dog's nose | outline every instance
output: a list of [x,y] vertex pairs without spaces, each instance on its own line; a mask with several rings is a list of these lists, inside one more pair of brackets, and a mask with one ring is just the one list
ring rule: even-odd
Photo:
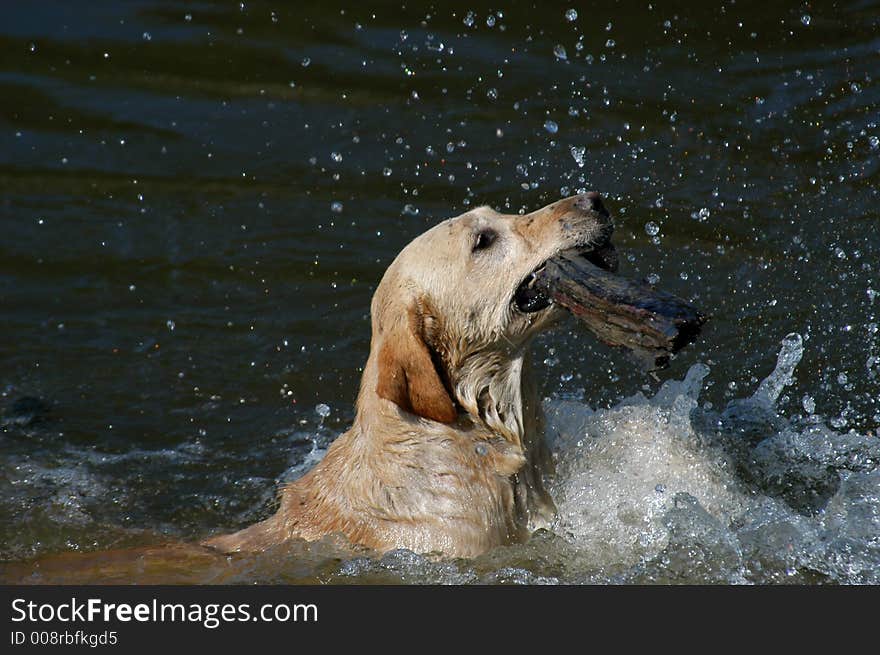
[[602,217],[606,219],[610,218],[610,215],[604,205],[601,197],[599,193],[595,191],[591,191],[579,196],[575,204],[580,209],[584,211],[593,211],[597,213]]

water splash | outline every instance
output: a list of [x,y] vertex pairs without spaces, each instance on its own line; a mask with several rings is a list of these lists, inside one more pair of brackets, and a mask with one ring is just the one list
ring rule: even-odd
[[556,432],[557,477],[553,489],[559,509],[558,533],[579,552],[580,564],[587,571],[601,571],[600,580],[617,582],[764,583],[878,583],[880,574],[880,438],[851,431],[843,435],[818,422],[804,425],[781,416],[776,405],[783,389],[790,384],[804,351],[802,337],[793,333],[784,337],[774,370],[761,382],[752,396],[733,401],[720,415],[697,403],[708,368],[700,363],[693,366],[682,381],[668,380],[652,399],[638,394],[609,409],[593,411],[577,403],[553,401],[548,406],[549,423]]
[[804,350],[802,336],[796,333],[789,333],[782,341],[782,348],[779,353],[776,366],[773,372],[761,382],[758,388],[752,397],[754,401],[768,407],[774,406],[784,388],[792,383],[794,371],[802,358]]

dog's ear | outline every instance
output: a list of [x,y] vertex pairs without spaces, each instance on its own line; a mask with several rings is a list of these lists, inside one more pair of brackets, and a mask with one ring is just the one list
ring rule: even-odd
[[424,320],[416,308],[411,308],[404,319],[385,334],[378,358],[378,382],[376,390],[379,396],[395,403],[405,411],[439,422],[452,423],[458,415],[455,406],[441,379],[425,339]]

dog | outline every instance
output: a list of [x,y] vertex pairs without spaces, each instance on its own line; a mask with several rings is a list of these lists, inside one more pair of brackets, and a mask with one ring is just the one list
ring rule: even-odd
[[330,535],[342,535],[349,542],[380,552],[401,548],[448,557],[471,558],[498,546],[523,541],[535,530],[551,526],[556,510],[544,484],[552,469],[530,358],[530,344],[536,334],[553,326],[565,312],[546,298],[536,299],[523,291],[532,274],[557,253],[574,248],[586,251],[611,245],[612,221],[597,192],[569,197],[527,214],[505,215],[483,205],[440,223],[411,241],[388,267],[371,301],[371,350],[363,373],[353,426],[333,442],[323,459],[302,477],[281,489],[278,510],[273,516],[235,533],[210,538],[202,544],[225,553],[261,551],[292,539],[314,541]]

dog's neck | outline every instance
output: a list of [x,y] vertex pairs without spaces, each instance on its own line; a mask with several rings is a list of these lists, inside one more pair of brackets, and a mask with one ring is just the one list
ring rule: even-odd
[[518,446],[522,446],[528,425],[525,414],[526,389],[531,387],[529,383],[530,368],[527,348],[520,348],[515,351],[500,350],[488,353],[484,352],[466,357],[453,368],[457,372],[450,382],[457,401],[474,420],[482,423],[491,431]]
[[[539,422],[536,417],[537,405],[531,371],[529,347],[524,343],[515,349],[501,349],[465,354],[456,362],[444,362],[444,383],[455,402],[473,424],[483,427],[495,436],[502,438],[518,448],[524,448],[532,438],[531,432],[539,431]],[[379,414],[373,408],[389,403],[377,395],[378,363],[376,353],[372,351],[363,372],[357,404],[356,425],[369,433],[372,422]]]

